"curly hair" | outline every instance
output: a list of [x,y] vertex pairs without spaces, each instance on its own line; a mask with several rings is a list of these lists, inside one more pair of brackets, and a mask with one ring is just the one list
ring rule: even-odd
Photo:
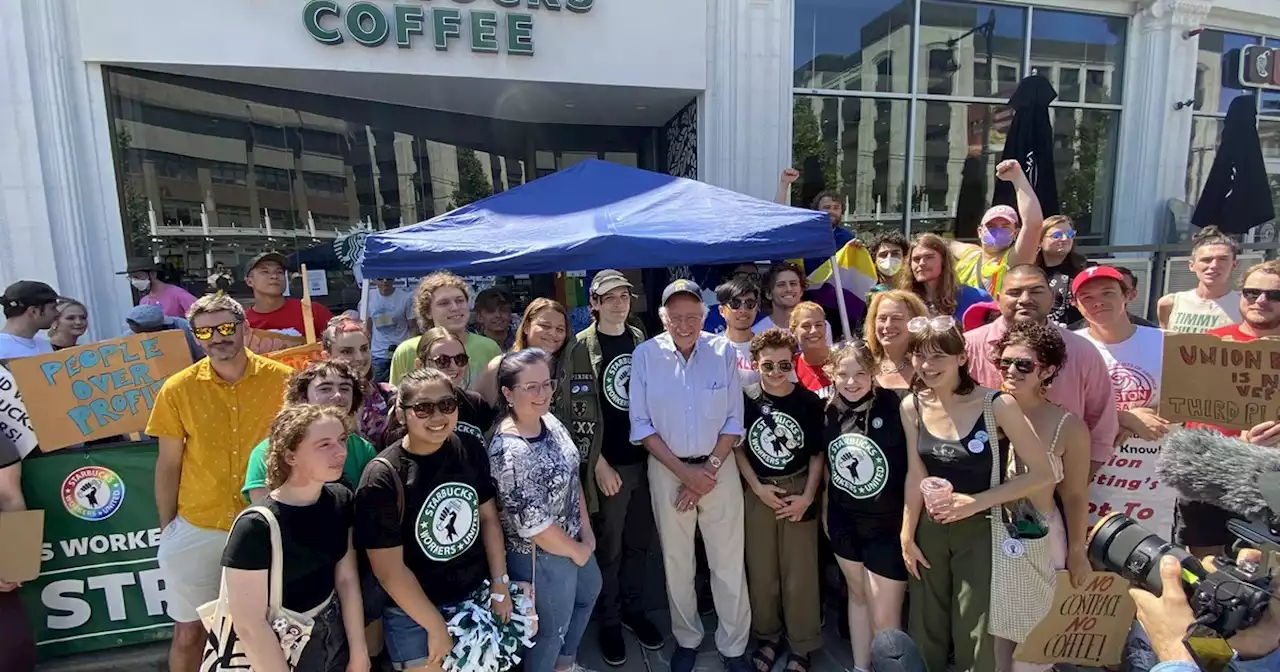
[[308,404],[308,391],[311,384],[318,379],[334,376],[346,379],[352,383],[352,407],[345,412],[348,417],[362,407],[364,399],[361,382],[346,362],[325,360],[313,362],[303,369],[294,373],[285,387],[285,404],[302,405]]
[[908,290],[895,289],[876,293],[871,297],[867,311],[863,329],[863,335],[868,349],[877,362],[885,357],[884,347],[880,342],[876,333],[876,321],[882,305],[885,301],[894,301],[905,306],[910,314],[908,320],[914,317],[928,317],[928,309],[921,298]]
[[[966,342],[958,323],[950,329],[943,331],[937,331],[931,328],[926,328],[920,332],[911,334],[907,353],[911,355],[921,353],[940,353],[950,356],[966,355]],[[978,385],[970,373],[966,365],[960,364],[958,368],[959,381],[954,391],[955,394],[964,395],[973,392]],[[917,371],[914,375],[911,384],[912,391],[918,393],[925,390],[927,386]]]
[[1210,225],[1203,228],[1192,237],[1192,255],[1194,259],[1196,251],[1203,247],[1213,245],[1224,245],[1230,247],[1233,260],[1240,254],[1240,246],[1237,241],[1221,231],[1216,225]]
[[570,323],[566,308],[559,302],[545,297],[541,297],[532,301],[526,309],[519,324],[513,345],[513,350],[520,350],[528,347],[528,331],[537,315],[548,310],[556,311],[565,321],[566,333],[565,339],[557,353],[547,353],[553,357],[557,357],[564,352],[573,336],[569,331]]
[[445,271],[438,271],[425,276],[417,287],[414,297],[414,307],[420,324],[424,329],[434,324],[430,318],[432,305],[435,292],[441,289],[450,287],[460,290],[466,299],[470,300],[470,288],[464,280],[455,274]]
[[[940,272],[935,300],[931,306],[933,315],[953,315],[957,308],[957,284],[954,263],[947,241],[937,234],[925,233],[916,238],[908,252],[907,259],[908,264],[916,249],[921,247],[936,252],[940,259]],[[925,283],[916,280],[914,272],[909,268],[907,273],[900,273],[897,277],[897,288],[917,295],[922,298],[929,297]]]
[[777,280],[778,275],[784,272],[790,271],[796,274],[800,281],[802,290],[808,290],[808,282],[806,274],[799,264],[792,261],[788,261],[773,264],[764,277],[762,285],[763,292],[771,297],[773,288]]
[[904,234],[896,230],[886,230],[875,235],[872,239],[869,249],[873,258],[876,256],[880,248],[886,245],[900,249],[905,257],[910,249],[910,243]]
[[270,490],[276,489],[288,480],[292,472],[292,466],[288,461],[288,456],[294,453],[298,448],[310,427],[317,422],[327,418],[337,420],[346,428],[345,419],[340,410],[330,406],[306,404],[288,404],[280,411],[272,422],[268,439],[268,449],[265,461],[266,469],[266,487]]
[[999,361],[1004,350],[1012,345],[1023,345],[1033,350],[1040,365],[1046,368],[1052,367],[1055,371],[1043,381],[1045,387],[1050,385],[1065,365],[1068,357],[1065,343],[1057,327],[1030,322],[1014,322],[989,352],[989,359],[999,370]]
[[772,327],[753,337],[750,343],[750,353],[753,361],[759,360],[760,352],[766,349],[787,349],[793,356],[799,352],[798,340],[789,332],[777,327]]

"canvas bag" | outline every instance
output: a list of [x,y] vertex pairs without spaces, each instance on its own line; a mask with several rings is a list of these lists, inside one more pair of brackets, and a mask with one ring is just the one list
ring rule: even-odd
[[[1056,573],[1053,569],[1048,535],[1035,539],[1017,538],[1015,529],[1011,530],[1010,509],[1024,502],[1018,501],[990,508],[992,570],[990,607],[988,613],[988,634],[1021,643],[1044,616],[1051,603],[1056,586]],[[991,487],[997,487],[1003,480],[1003,470],[1011,468],[1013,461],[1012,448],[1006,465],[1000,458],[997,424],[993,405],[994,391],[984,399],[984,416],[992,458]]]
[[[281,534],[277,520],[270,510],[261,506],[247,508],[238,516],[232,527],[245,515],[252,512],[257,513],[265,519],[270,529],[271,557],[269,576],[267,618],[278,639],[288,665],[292,669],[296,666],[311,636],[315,617],[328,607],[332,599],[332,595],[316,607],[304,613],[287,610],[282,606],[283,586],[283,554]],[[234,630],[230,609],[224,567],[218,599],[200,606],[197,611],[207,633],[206,646],[199,670],[203,672],[240,671],[250,668],[240,640]]]

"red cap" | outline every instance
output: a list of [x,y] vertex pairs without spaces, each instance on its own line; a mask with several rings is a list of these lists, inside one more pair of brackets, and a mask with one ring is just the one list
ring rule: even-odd
[[963,329],[967,332],[985,325],[992,321],[992,319],[988,319],[991,313],[999,313],[999,307],[997,303],[993,302],[981,302],[970,305],[965,311],[962,317],[962,323]]
[[1112,279],[1120,282],[1123,288],[1125,283],[1124,276],[1114,267],[1098,265],[1090,267],[1083,270],[1076,275],[1072,282],[1071,288],[1072,294],[1078,294],[1083,285],[1090,281],[1097,279]]

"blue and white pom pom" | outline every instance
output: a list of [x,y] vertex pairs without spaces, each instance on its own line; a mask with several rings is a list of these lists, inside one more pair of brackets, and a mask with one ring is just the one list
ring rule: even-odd
[[522,584],[511,583],[510,590],[514,606],[509,622],[503,623],[490,608],[490,583],[486,580],[482,587],[468,599],[444,609],[444,616],[455,645],[443,663],[443,672],[504,672],[520,662],[521,649],[533,646],[534,620],[534,603]]

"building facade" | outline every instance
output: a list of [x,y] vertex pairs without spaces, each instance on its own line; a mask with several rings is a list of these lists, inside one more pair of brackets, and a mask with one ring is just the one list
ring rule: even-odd
[[[359,227],[381,230],[419,221],[592,157],[690,177],[772,200],[782,166],[795,165],[803,174],[790,196],[799,205],[826,188],[844,195],[849,225],[973,236],[1012,115],[1005,103],[1022,78],[1035,72],[1048,78],[1060,95],[1050,110],[1061,205],[1089,245],[1153,245],[1184,237],[1170,202],[1194,203],[1212,162],[1227,105],[1242,92],[1234,65],[1245,45],[1280,46],[1280,0],[1029,0],[1017,3],[944,0],[433,0],[13,0],[0,4],[4,67],[0,71],[0,281],[40,278],[90,306],[92,336],[116,335],[131,302],[130,286],[117,273],[136,257],[162,260],[187,280],[202,278],[219,262],[234,270],[262,249],[293,251],[324,245]],[[1280,90],[1259,94],[1259,130],[1275,190],[1280,195]]]

